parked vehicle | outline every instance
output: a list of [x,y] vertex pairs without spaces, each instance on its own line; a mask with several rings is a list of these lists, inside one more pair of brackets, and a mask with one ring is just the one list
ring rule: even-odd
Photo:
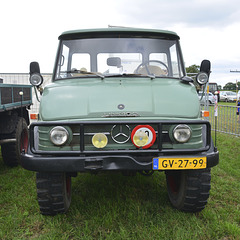
[[206,103],[204,102],[209,101],[209,104],[214,104],[215,100],[215,96],[210,92],[209,91],[208,96],[202,93],[204,92],[200,91],[199,90],[198,95],[199,99],[201,103]]
[[[22,166],[27,169],[36,172],[37,197],[41,213],[47,215],[54,215],[68,210],[71,200],[71,177],[76,176],[78,172],[84,173],[113,172],[121,171],[126,175],[133,175],[139,173],[149,176],[157,171],[165,171],[169,199],[174,207],[182,211],[193,212],[201,211],[207,203],[209,195],[211,180],[211,167],[217,165],[219,160],[219,154],[211,139],[211,129],[209,121],[203,120],[198,97],[192,78],[187,77],[179,42],[179,37],[176,33],[168,31],[127,28],[110,28],[104,29],[81,30],[65,32],[59,37],[60,41],[53,76],[52,83],[43,89],[39,87],[43,81],[37,62],[31,62],[30,67],[30,82],[42,92],[39,114],[39,121],[31,124],[30,129],[30,144],[27,152],[22,155]],[[210,71],[210,64],[209,60],[204,60],[201,65],[197,80],[202,85],[207,84]]]
[[212,94],[217,96],[218,98],[218,103],[220,100],[220,91],[219,91],[217,83],[210,83],[209,81],[209,92],[212,93]]
[[237,96],[236,92],[228,91],[221,91],[220,94],[220,101],[228,102],[232,102],[236,101],[237,97]]
[[27,108],[30,108],[32,101],[32,85],[4,84],[1,78],[0,83],[0,140],[2,156],[4,163],[9,166],[16,166],[20,161],[20,155],[23,148],[26,152],[28,145],[28,133],[29,117]]

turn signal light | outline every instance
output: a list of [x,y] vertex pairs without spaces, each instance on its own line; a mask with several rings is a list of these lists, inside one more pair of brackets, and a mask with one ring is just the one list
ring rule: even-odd
[[38,114],[30,114],[30,119],[33,120],[38,120]]
[[203,110],[202,113],[202,117],[209,117],[209,111],[207,111]]
[[108,141],[108,139],[106,135],[102,133],[96,133],[92,138],[92,144],[97,148],[103,148],[107,145]]

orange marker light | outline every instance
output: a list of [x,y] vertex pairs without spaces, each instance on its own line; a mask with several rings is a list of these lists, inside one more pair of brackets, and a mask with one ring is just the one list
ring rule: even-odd
[[30,114],[30,119],[33,120],[38,120],[38,114]]
[[202,117],[209,117],[209,111],[204,111],[206,110],[202,111]]

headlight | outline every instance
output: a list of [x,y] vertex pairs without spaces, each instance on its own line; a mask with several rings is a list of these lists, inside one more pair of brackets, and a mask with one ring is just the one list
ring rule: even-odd
[[29,79],[31,84],[34,86],[39,87],[43,82],[43,76],[42,78],[41,74],[37,73],[33,73],[35,74],[30,75],[30,79]]
[[196,79],[199,84],[202,85],[206,84],[208,82],[208,78],[209,78],[207,74],[205,72],[201,72],[197,74]]
[[185,143],[186,142],[190,139],[192,132],[190,127],[186,125],[179,125],[175,127],[173,131],[173,135],[175,140],[181,143]]
[[69,133],[64,127],[58,126],[56,127],[54,127],[50,132],[50,138],[51,142],[55,145],[60,146],[65,144],[69,138]]
[[106,135],[102,133],[96,133],[92,138],[92,144],[97,148],[103,148],[107,145],[108,141],[108,139]]

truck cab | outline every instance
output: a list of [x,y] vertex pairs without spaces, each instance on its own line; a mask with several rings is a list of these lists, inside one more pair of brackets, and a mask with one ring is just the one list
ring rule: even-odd
[[[211,128],[210,123],[202,118],[198,96],[191,78],[187,77],[179,41],[179,36],[174,32],[158,30],[125,28],[108,28],[68,31],[60,35],[52,82],[42,90],[41,85],[43,81],[38,63],[33,61],[30,66],[30,81],[34,87],[40,89],[41,95],[41,102],[39,112],[38,121],[30,125],[29,146],[28,150],[22,154],[22,167],[32,171],[36,171],[38,198],[41,213],[47,215],[54,215],[68,210],[71,200],[71,177],[76,176],[78,172],[85,173],[93,173],[115,171],[130,175],[138,173],[149,176],[155,172],[165,172],[169,198],[173,206],[179,210],[191,212],[201,211],[205,207],[209,195],[211,176],[210,169],[218,163],[219,155],[211,140]],[[201,65],[201,71],[196,78],[202,86],[208,82],[210,71],[210,61],[204,60]],[[59,197],[55,198],[56,191]],[[57,183],[57,188],[52,186]]]

